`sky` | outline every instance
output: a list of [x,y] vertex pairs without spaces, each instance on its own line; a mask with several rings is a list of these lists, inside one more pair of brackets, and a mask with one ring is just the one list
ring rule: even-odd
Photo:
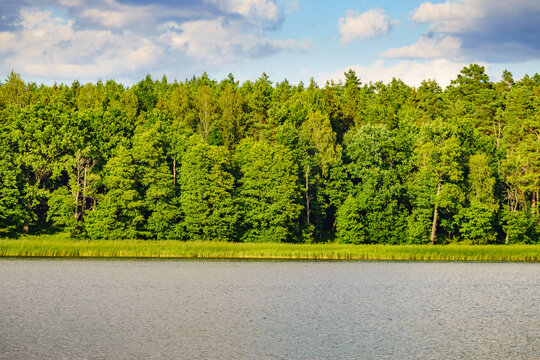
[[339,81],[346,70],[353,69],[363,83],[379,81],[390,82],[394,76],[415,87],[426,79],[434,79],[444,87],[454,79],[462,68],[472,63],[483,65],[491,80],[498,81],[505,69],[513,73],[515,79],[540,72],[540,0],[449,0],[443,1],[397,0],[334,1],[322,0],[90,0],[0,0],[0,78],[5,79],[12,70],[20,74],[24,80],[45,84],[98,81],[112,79],[130,86],[149,74],[157,80],[166,75],[169,81],[186,79],[207,72],[210,77],[219,81],[231,72],[238,81],[256,80],[264,71],[275,84],[286,79],[293,83],[309,82],[312,77],[321,87],[329,80]]

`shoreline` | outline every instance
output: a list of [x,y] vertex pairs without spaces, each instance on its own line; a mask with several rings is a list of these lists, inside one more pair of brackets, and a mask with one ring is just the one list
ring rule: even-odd
[[540,261],[540,245],[468,245],[460,244],[438,245],[363,245],[336,244],[332,243],[322,244],[258,243],[240,243],[200,241],[156,240],[76,240],[61,236],[47,235],[49,236],[33,236],[16,239],[0,239],[0,258],[36,258],[125,259],[211,259],[266,260],[362,260],[385,261],[455,261],[536,262]]

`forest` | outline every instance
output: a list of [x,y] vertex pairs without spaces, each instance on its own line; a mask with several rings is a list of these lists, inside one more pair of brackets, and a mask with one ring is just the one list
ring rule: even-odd
[[445,244],[455,242],[474,244],[538,243],[540,235],[540,74],[515,80],[507,70],[498,82],[491,82],[483,66],[473,64],[463,69],[445,90],[435,80],[426,80],[414,88],[395,78],[389,83],[363,83],[351,69],[342,81],[330,81],[322,88],[316,82],[292,84],[286,80],[274,83],[264,72],[256,81],[239,82],[231,75],[218,82],[205,74],[181,81],[155,80],[149,75],[131,87],[113,81],[47,85],[26,82],[14,71],[0,84],[0,237],[17,237],[23,234],[66,233],[75,238],[104,239],[164,239],[300,243],[333,242],[360,244]]

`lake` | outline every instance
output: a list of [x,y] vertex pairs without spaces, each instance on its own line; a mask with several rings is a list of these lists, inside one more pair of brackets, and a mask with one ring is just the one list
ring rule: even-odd
[[490,359],[540,359],[540,263],[375,262],[245,261],[0,259],[0,359]]

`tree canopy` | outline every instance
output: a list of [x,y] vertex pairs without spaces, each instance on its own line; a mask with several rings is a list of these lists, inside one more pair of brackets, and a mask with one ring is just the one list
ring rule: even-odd
[[395,79],[388,83],[363,83],[351,69],[345,75],[345,81],[331,81],[321,88],[312,79],[309,85],[273,82],[265,72],[255,81],[237,82],[231,74],[220,82],[209,78],[207,74],[182,81],[155,80],[149,75],[131,88],[110,80],[96,83],[46,86],[28,83],[13,71],[0,85],[0,236],[17,236],[24,233],[69,232],[73,237],[206,240],[263,242],[430,243],[538,243],[540,236],[540,75],[515,80],[507,70],[499,82],[491,82],[482,66],[474,64],[464,68],[446,89],[427,78],[417,89]]

